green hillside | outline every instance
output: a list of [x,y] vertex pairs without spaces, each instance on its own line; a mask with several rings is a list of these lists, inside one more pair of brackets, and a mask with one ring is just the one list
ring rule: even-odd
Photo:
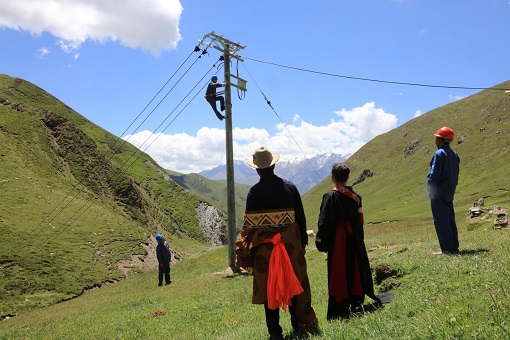
[[[499,205],[510,208],[510,178],[507,174],[510,170],[510,96],[503,91],[485,90],[474,95],[433,110],[373,139],[348,159],[346,163],[351,169],[350,183],[354,182],[364,170],[370,170],[374,175],[354,187],[363,197],[365,219],[369,226],[382,223],[386,225],[394,223],[411,225],[417,222],[432,221],[425,182],[431,158],[436,149],[433,136],[439,128],[446,125],[454,129],[456,137],[451,147],[458,152],[461,162],[460,176],[455,199],[457,218],[463,221],[468,208],[478,199],[484,197],[486,206]],[[330,180],[326,179],[304,195],[303,199],[309,225],[315,228],[322,194],[331,189],[332,185]],[[510,82],[505,82],[494,88],[510,88]]]
[[[226,213],[228,209],[227,200],[227,182],[224,180],[210,180],[198,174],[183,174],[170,170],[166,170],[170,177],[178,184],[205,199],[205,201]],[[246,205],[246,200],[247,194],[251,186],[250,185],[235,183],[235,201],[237,225],[241,225]]]
[[164,171],[149,156],[92,123],[43,90],[23,80],[0,75],[0,236],[0,316],[14,314],[74,297],[82,293],[83,289],[124,278],[124,274],[117,264],[121,260],[129,260],[134,255],[145,256],[150,235],[160,231],[169,236],[176,254],[183,256],[207,248],[194,209],[202,199],[169,180]]
[[[461,240],[464,251],[458,256],[431,256],[435,237],[428,228],[412,224],[391,232],[379,230],[366,236],[366,241],[372,268],[383,265],[395,273],[375,285],[378,293],[390,290],[396,294],[395,300],[378,310],[355,316],[348,320],[327,321],[327,277],[325,256],[310,246],[306,255],[313,305],[318,317],[322,335],[311,339],[508,339],[510,334],[510,304],[508,282],[510,272],[508,264],[510,232],[480,226],[468,232],[462,230]],[[20,315],[0,322],[0,339],[268,339],[263,307],[251,304],[252,277],[248,275],[232,275],[224,272],[227,249],[222,247],[195,257],[189,257],[172,266],[172,285],[157,288],[157,272],[143,273],[116,284],[89,292],[75,299]],[[279,312],[285,339],[292,339],[289,312]],[[372,301],[368,297],[365,306],[368,310]]]

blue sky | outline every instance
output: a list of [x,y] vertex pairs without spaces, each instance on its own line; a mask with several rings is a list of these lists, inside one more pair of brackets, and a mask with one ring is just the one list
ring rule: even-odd
[[[259,62],[254,59],[314,71],[345,76],[398,82],[478,88],[491,87],[510,79],[510,0],[441,0],[221,1],[216,2],[156,0],[133,1],[119,0],[0,0],[0,73],[25,79],[41,87],[99,126],[141,148],[166,168],[182,172],[198,172],[225,163],[225,124],[218,120],[203,97],[204,79],[191,95],[200,92],[181,114],[180,106],[168,117],[179,103],[201,79],[217,73],[221,83],[223,70],[209,71],[217,62],[221,52],[212,49],[200,59],[193,51],[198,40],[211,31],[246,47],[237,53],[246,61],[232,64],[232,72],[247,80],[248,90],[240,100],[235,90],[232,94],[234,138],[234,159],[248,159],[256,147],[264,144],[287,160],[331,152],[342,154],[352,153],[372,138],[431,110],[478,92],[474,90],[399,85],[350,79],[300,71]],[[143,113],[144,108],[191,53],[190,59]],[[177,79],[196,60],[189,72],[176,84]],[[271,101],[276,113],[266,103],[263,94]]]

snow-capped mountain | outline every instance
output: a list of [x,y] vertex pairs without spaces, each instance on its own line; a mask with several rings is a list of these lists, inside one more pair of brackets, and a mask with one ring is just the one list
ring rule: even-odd
[[[316,156],[308,159],[304,158],[296,159],[285,161],[280,160],[276,165],[275,169],[275,173],[279,176],[293,182],[297,187],[300,193],[303,194],[324,179],[330,174],[332,164],[339,162],[343,162],[351,155],[342,155],[329,153]],[[235,182],[245,184],[254,184],[259,181],[259,177],[254,169],[241,160],[234,160],[234,176]],[[226,180],[226,165],[224,164],[212,169],[203,171],[198,174],[212,180]]]

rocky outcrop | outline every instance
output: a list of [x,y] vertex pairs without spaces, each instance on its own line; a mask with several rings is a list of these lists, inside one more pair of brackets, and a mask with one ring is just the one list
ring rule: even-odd
[[222,212],[218,210],[214,207],[203,202],[202,202],[195,208],[199,222],[199,226],[203,233],[206,241],[212,245],[219,246],[227,244],[227,229],[226,216]]
[[368,169],[365,169],[353,183],[353,186],[360,183],[364,181],[368,178],[372,177],[374,174],[373,172]]
[[406,158],[412,154],[414,150],[418,148],[420,142],[417,138],[417,140],[413,140],[410,144],[405,147],[404,154],[404,158]]

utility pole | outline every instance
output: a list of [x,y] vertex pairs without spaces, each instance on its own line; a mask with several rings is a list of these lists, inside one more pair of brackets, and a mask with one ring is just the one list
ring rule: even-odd
[[[224,60],[225,101],[225,119],[226,141],[226,157],[227,179],[228,231],[227,235],[228,239],[228,263],[233,272],[239,271],[235,264],[235,242],[237,234],[235,207],[235,195],[233,153],[232,116],[231,89],[231,85],[243,91],[246,91],[246,81],[234,75],[230,74],[230,62],[231,58],[243,61],[236,53],[244,47],[210,31],[199,43],[203,44],[205,39],[211,39],[212,47],[222,52]],[[231,77],[238,79],[237,85],[231,83]]]

